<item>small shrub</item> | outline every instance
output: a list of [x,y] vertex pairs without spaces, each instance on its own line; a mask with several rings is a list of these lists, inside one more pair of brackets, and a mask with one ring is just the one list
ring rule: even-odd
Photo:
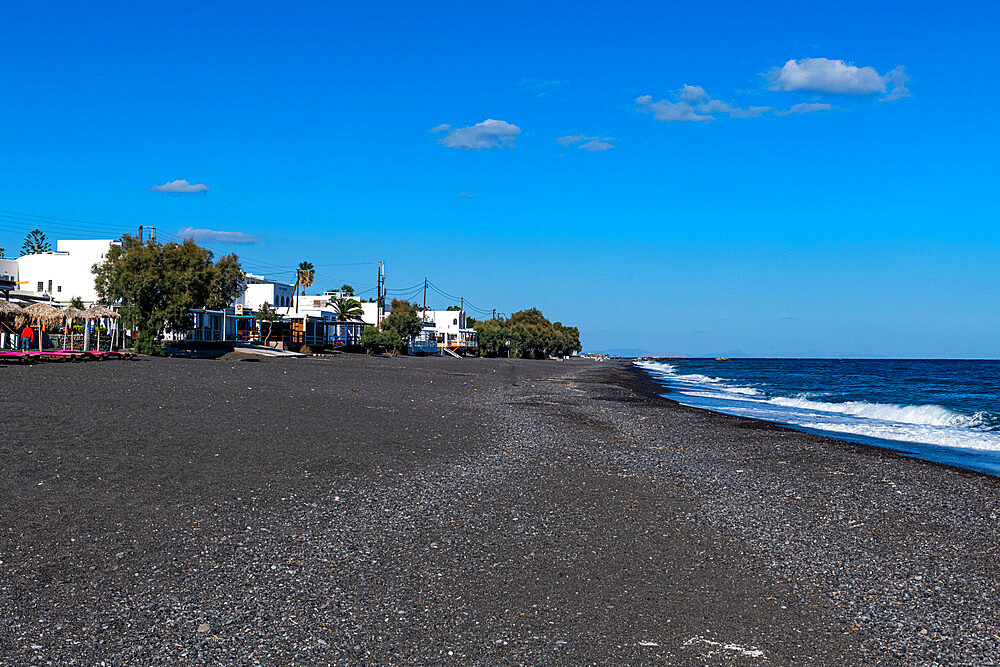
[[307,345],[303,345],[298,349],[299,353],[307,355],[311,355],[310,356],[314,354],[313,350],[308,346]]
[[134,348],[136,353],[154,356],[160,356],[163,354],[160,342],[150,333],[146,331],[140,331],[135,340],[135,344]]

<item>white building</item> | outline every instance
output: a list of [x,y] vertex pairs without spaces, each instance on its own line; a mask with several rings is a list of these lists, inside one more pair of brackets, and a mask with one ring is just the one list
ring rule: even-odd
[[418,339],[424,341],[435,340],[439,348],[474,350],[478,347],[478,333],[473,329],[467,326],[465,311],[448,310],[438,311],[426,310],[428,311],[418,311],[418,315],[423,314],[423,327]]
[[257,310],[265,303],[282,313],[293,303],[295,289],[293,285],[274,281],[266,278],[248,273],[246,277],[246,290],[234,301],[234,305],[241,305],[248,309]]
[[[18,293],[34,297],[48,297],[57,302],[67,303],[74,297],[80,297],[86,305],[92,304],[98,300],[92,267],[103,262],[112,246],[119,242],[109,240],[57,240],[56,251],[52,251],[22,256],[17,259],[15,268]],[[0,275],[9,272],[0,267]]]
[[[333,299],[337,297],[340,293],[329,293],[320,295],[307,295],[294,297],[289,308],[285,308],[279,311],[281,316],[296,317],[296,301],[299,316],[304,313],[314,317],[324,317],[328,319],[335,319],[335,308],[328,303]],[[371,302],[362,302],[355,297],[349,297],[359,302],[362,310],[361,321],[367,325],[377,325],[377,316],[378,304]]]
[[6,282],[17,283],[19,271],[18,270],[18,264],[16,260],[0,259],[0,282]]

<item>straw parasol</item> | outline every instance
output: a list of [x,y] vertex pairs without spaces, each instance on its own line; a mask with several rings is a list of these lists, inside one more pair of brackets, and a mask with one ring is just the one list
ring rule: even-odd
[[96,304],[84,311],[90,318],[103,318],[108,317],[116,319],[122,317],[119,313],[102,305]]
[[5,300],[0,300],[0,315],[19,315],[22,313],[23,309],[18,305]]
[[38,348],[40,352],[42,348],[42,326],[61,323],[63,319],[63,312],[47,303],[38,302],[30,305],[23,309],[23,313],[32,319],[38,322],[39,331],[38,342]]
[[[102,305],[96,304],[84,311],[84,316],[88,319],[102,319],[107,318],[120,319],[121,315],[117,312]],[[100,350],[100,332],[98,327],[97,332],[97,349]]]
[[19,306],[6,300],[0,300],[0,320],[11,316],[16,323],[21,316],[22,318],[23,309]]
[[87,319],[85,311],[73,306],[69,306],[61,311],[64,319],[66,332],[70,339],[70,348],[73,348],[73,340],[74,336],[72,332],[72,324],[75,319]]
[[86,319],[87,315],[86,311],[77,308],[73,306],[70,306],[62,310],[63,319],[70,321],[77,319]]

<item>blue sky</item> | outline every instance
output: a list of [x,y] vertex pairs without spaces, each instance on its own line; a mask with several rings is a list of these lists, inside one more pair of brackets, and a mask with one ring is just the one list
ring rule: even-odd
[[[993,30],[1000,19],[995,5],[963,3],[712,3],[620,3],[599,9],[570,3],[489,5],[386,3],[133,5],[7,2],[0,19],[0,245],[15,255],[34,215],[51,238],[117,235],[143,224],[156,226],[163,239],[189,228],[247,236],[198,233],[217,252],[237,251],[250,271],[283,277],[302,259],[317,264],[317,287],[375,286],[375,260],[386,260],[389,289],[403,290],[429,276],[434,284],[480,308],[507,312],[537,305],[551,318],[580,326],[585,348],[686,355],[1000,357],[1000,233],[997,229],[997,97]],[[209,189],[187,193],[149,190],[177,181]],[[429,305],[445,307],[451,300],[435,295]]]

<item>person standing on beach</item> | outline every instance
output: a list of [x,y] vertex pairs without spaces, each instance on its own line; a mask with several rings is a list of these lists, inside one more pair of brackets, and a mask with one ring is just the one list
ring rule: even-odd
[[29,350],[34,337],[34,332],[30,325],[25,325],[21,333],[20,340],[20,347],[24,352]]

